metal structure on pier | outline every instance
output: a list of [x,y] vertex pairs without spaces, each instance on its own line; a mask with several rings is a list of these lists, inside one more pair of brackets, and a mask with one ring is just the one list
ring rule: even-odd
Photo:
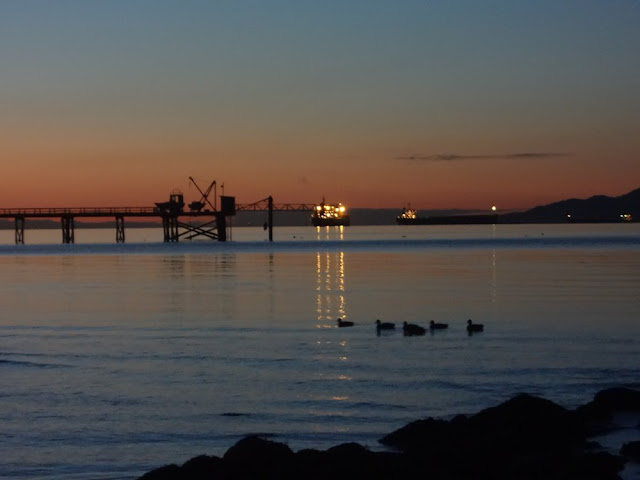
[[269,241],[273,241],[273,211],[313,211],[315,208],[315,204],[302,203],[296,204],[280,203],[282,204],[274,204],[272,196],[266,198],[253,203],[248,204],[236,205],[236,211],[268,211],[268,217],[267,226],[269,233]]

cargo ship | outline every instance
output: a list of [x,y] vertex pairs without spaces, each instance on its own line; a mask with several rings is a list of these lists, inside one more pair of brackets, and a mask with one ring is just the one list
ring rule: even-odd
[[493,224],[498,223],[498,214],[459,215],[441,216],[419,217],[416,210],[409,208],[403,208],[402,213],[396,217],[396,222],[400,225],[461,225],[484,224]]
[[402,213],[396,217],[397,224],[409,224],[418,223],[417,211],[413,209],[409,208],[403,208]]
[[311,221],[314,226],[350,226],[350,218],[347,212],[346,207],[339,203],[336,205],[325,203],[324,198],[321,204],[316,205],[311,216]]

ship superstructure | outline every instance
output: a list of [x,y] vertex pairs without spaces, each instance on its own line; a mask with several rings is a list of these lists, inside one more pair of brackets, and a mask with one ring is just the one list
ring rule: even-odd
[[311,217],[312,224],[315,226],[350,226],[350,218],[345,206],[340,203],[336,204],[328,204],[323,200],[320,204],[316,205]]

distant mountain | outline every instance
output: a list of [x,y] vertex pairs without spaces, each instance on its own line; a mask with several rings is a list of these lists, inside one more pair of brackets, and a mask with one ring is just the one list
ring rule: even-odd
[[640,188],[618,197],[611,197],[599,195],[584,199],[568,199],[543,206],[539,206],[526,211],[500,215],[500,223],[559,223],[563,222],[584,223],[615,222],[626,221],[621,215],[630,215],[634,222],[640,220]]

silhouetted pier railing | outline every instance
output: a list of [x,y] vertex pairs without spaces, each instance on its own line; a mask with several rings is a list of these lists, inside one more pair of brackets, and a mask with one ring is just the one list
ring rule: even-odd
[[[64,215],[72,215],[76,217],[111,217],[119,215],[147,217],[156,217],[160,215],[160,210],[156,207],[81,207],[77,208],[8,208],[0,209],[0,218],[13,218],[17,217],[32,218],[55,218]],[[186,215],[190,212],[184,212]]]

